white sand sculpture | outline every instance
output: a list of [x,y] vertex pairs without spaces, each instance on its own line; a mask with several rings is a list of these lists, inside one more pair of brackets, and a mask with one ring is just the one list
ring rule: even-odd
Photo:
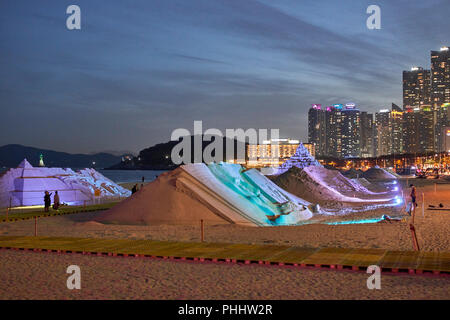
[[[43,205],[44,192],[48,191],[52,193],[58,191],[61,203],[72,205],[82,204],[86,201],[97,199],[128,197],[132,192],[123,188],[93,169],[85,169],[75,173],[72,169],[34,167],[24,158],[17,168],[10,169],[0,176],[0,208],[9,207]],[[97,196],[94,195],[97,190]]]
[[323,167],[309,152],[304,145],[300,143],[295,153],[280,166],[275,170],[275,175],[281,174],[289,170],[290,168],[295,167],[302,169],[310,166],[314,166]]
[[372,192],[365,187],[358,181],[353,181],[343,176],[339,171],[326,169],[327,168],[316,166],[310,166],[303,169],[293,168],[281,175],[275,177],[275,183],[286,190],[313,203],[327,204],[329,206],[333,206],[340,202],[357,203],[379,203],[395,201],[395,194],[379,193]]
[[188,164],[161,175],[138,192],[109,210],[100,214],[96,220],[101,222],[135,224],[193,224],[198,225],[201,219],[213,224],[228,223],[251,226],[295,225],[311,218],[312,214],[308,207],[309,203],[281,189],[255,169],[245,171],[240,165],[221,163],[208,165],[202,164]]
[[372,168],[371,168],[364,172],[362,176],[363,178],[371,180],[393,180],[397,179],[397,176],[377,166]]

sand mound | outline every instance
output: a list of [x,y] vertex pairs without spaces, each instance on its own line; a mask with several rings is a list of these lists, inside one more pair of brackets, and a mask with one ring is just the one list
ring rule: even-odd
[[363,175],[363,171],[361,170],[357,170],[353,168],[350,169],[346,171],[341,171],[342,174],[346,177],[350,179],[354,179],[361,178]]
[[239,165],[222,163],[205,165],[206,164],[194,164],[184,165],[172,171],[159,176],[156,180],[143,187],[140,191],[108,211],[102,214],[95,220],[103,222],[126,224],[175,224],[198,225],[202,219],[210,224],[229,223],[250,226],[295,225],[311,218],[313,214],[308,208],[309,203],[283,190],[256,170],[245,170]]
[[76,222],[74,223],[74,227],[79,227],[83,228],[86,227],[97,227],[102,226],[104,225],[100,223],[95,221],[87,221],[83,222]]
[[364,172],[362,176],[363,178],[371,180],[391,180],[396,179],[396,176],[379,167],[373,167]]
[[191,195],[186,194],[181,186],[177,186],[177,180],[186,174],[180,167],[172,171],[161,174],[156,180],[144,186],[141,190],[104,213],[100,214],[95,220],[100,222],[104,222],[122,224],[144,224],[148,225],[161,224],[187,224],[198,225],[202,219],[210,223],[220,224],[221,223],[229,223],[198,201]]
[[387,201],[390,199],[373,199],[376,194],[370,191],[357,181],[353,181],[343,176],[339,171],[326,169],[326,168],[312,166],[304,169],[292,168],[287,172],[273,179],[275,183],[289,192],[312,203],[320,203],[323,207],[334,208],[343,207],[343,203],[350,202],[354,203],[372,201]]
[[396,178],[401,178],[401,175],[397,174],[393,169],[389,168],[384,168],[386,169],[382,169],[391,174]]

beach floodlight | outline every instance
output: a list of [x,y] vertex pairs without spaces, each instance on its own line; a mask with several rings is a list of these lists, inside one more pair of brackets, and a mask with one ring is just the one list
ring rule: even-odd
[[402,204],[403,200],[402,199],[400,196],[395,196],[394,200],[395,198],[395,204],[398,205]]

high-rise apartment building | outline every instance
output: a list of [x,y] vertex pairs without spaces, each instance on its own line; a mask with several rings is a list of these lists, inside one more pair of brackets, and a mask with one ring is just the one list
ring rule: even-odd
[[448,139],[447,134],[447,128],[450,127],[450,103],[444,103],[438,108],[437,113],[437,124],[436,128],[437,132],[436,131],[437,136],[436,140],[437,144],[437,152],[449,152],[446,146],[446,139]]
[[341,131],[342,127],[342,116],[343,104],[336,104],[326,108],[325,118],[326,126],[326,152],[327,156],[337,158],[341,158],[342,152],[342,135]]
[[361,156],[360,148],[361,146],[361,116],[360,112],[353,103],[348,103],[342,111],[341,136],[342,141],[342,145],[341,158],[356,158]]
[[404,109],[403,118],[403,152],[407,154],[415,154],[419,152],[419,143],[418,139],[419,139],[418,133],[419,127],[418,123],[419,117],[419,112],[420,108],[414,108],[408,107]]
[[367,158],[374,156],[374,123],[373,114],[368,113],[364,111],[361,114],[361,157]]
[[417,122],[419,126],[417,130],[418,134],[418,153],[431,153],[435,152],[436,148],[436,143],[435,139],[436,135],[436,130],[435,111],[430,107],[426,107],[419,110],[418,115],[418,120]]
[[391,140],[391,150],[390,154],[403,154],[403,111],[400,107],[393,103],[392,108],[390,114]]
[[403,71],[403,108],[413,108],[417,107],[421,108],[424,106],[429,106],[431,103],[431,91],[430,70],[425,70],[421,67],[414,67],[409,71]]
[[450,51],[448,47],[443,47],[438,51],[431,51],[431,95],[433,107],[436,109],[446,103],[450,103]]
[[321,156],[326,155],[326,133],[325,116],[325,112],[320,104],[313,104],[308,113],[308,142],[315,145],[316,155]]
[[376,156],[380,156],[389,155],[392,149],[392,134],[390,118],[390,111],[387,109],[383,109],[376,113],[375,114],[375,121],[376,143],[377,141],[376,148]]
[[444,146],[444,140],[446,137],[444,134],[444,128],[450,125],[449,107],[450,101],[450,51],[448,47],[443,47],[438,51],[431,51],[431,100],[433,108],[436,113],[436,133],[435,142],[436,144],[435,149],[439,152],[445,151]]

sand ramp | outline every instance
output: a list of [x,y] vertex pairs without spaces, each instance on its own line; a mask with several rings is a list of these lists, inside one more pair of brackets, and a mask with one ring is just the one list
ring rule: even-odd
[[230,223],[251,226],[294,225],[311,218],[312,214],[306,206],[307,202],[292,195],[278,187],[258,172],[253,172],[246,176],[242,166],[222,163],[220,164],[194,164],[184,165],[172,171],[159,176],[157,180],[148,184],[131,197],[99,216],[97,220],[103,222],[137,224],[192,224],[197,225],[201,219],[211,223]]

